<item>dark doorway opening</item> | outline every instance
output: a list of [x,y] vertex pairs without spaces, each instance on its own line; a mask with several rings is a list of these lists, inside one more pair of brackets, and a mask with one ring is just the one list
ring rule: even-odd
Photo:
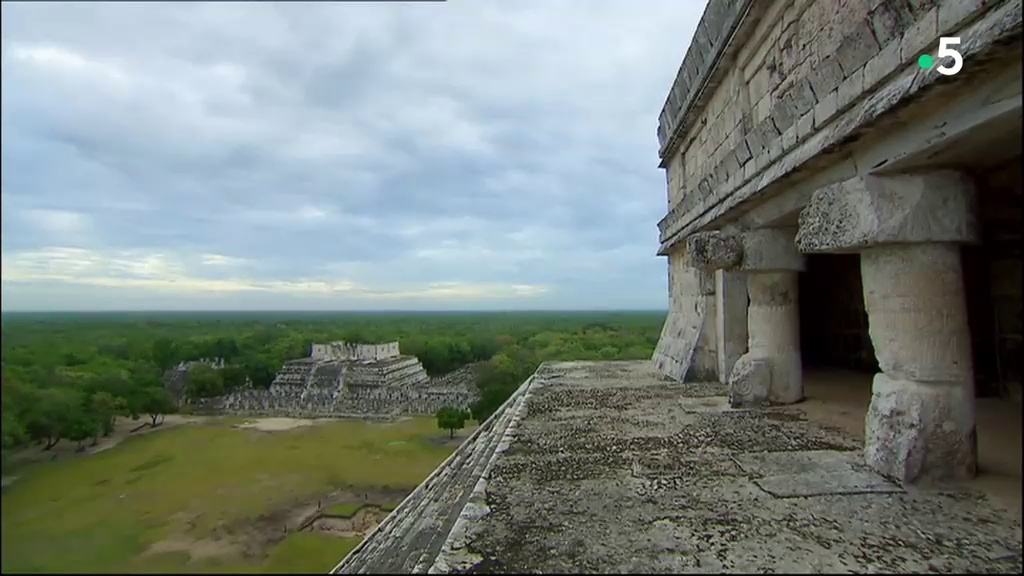
[[799,275],[799,298],[801,330],[801,353],[804,366],[812,368],[839,368],[868,372],[878,372],[878,367],[868,330],[868,319],[865,309],[861,282],[859,254],[813,254],[806,257],[806,270]]
[[981,243],[962,247],[964,286],[971,333],[976,392],[978,397],[1001,397],[1021,401],[1021,361],[1022,345],[1021,294],[1022,260],[1021,247],[1022,209],[1021,156],[998,165],[973,170],[977,196]]

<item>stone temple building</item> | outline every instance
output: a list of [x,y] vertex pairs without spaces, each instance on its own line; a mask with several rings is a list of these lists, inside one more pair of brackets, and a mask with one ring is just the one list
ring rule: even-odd
[[[709,9],[661,113],[658,134],[668,186],[668,214],[659,222],[661,254],[668,258],[670,310],[654,359],[658,370],[675,379],[717,379],[730,385],[733,404],[792,403],[804,399],[803,366],[808,363],[852,367],[877,364],[866,426],[866,460],[876,471],[900,480],[973,477],[976,460],[974,397],[979,394],[1021,397],[1021,81],[1020,4],[1014,2],[845,0],[841,2],[716,2]],[[956,57],[938,51],[946,39],[959,38],[949,45]],[[728,37],[727,47],[711,58],[712,46]],[[920,55],[934,56],[930,68],[919,66]],[[940,73],[941,66],[960,68],[953,76]]]
[[467,409],[480,397],[475,382],[475,366],[468,366],[437,378],[430,378],[416,356],[401,355],[397,341],[380,345],[339,342],[313,344],[310,357],[286,361],[267,390],[247,386],[220,397],[194,400],[190,403],[196,411],[204,413],[300,417],[388,417],[411,414],[433,414],[443,406],[453,406]]
[[709,0],[668,96],[656,130],[667,181],[666,216],[659,222],[660,254],[668,259],[669,313],[652,361],[546,363],[480,428],[334,569],[334,573],[567,572],[1022,572],[1020,361],[1021,329],[1021,0]]

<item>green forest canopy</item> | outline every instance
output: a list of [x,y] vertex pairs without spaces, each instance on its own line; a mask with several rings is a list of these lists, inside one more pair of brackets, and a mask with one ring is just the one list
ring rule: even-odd
[[399,342],[402,353],[418,356],[430,376],[440,375],[473,362],[483,362],[478,383],[482,399],[472,410],[474,419],[484,420],[545,360],[618,360],[650,358],[664,322],[664,312],[322,313],[125,313],[4,313],[2,327],[3,409],[3,452],[34,441],[51,446],[63,438],[81,443],[109,433],[114,415],[149,416],[155,426],[159,416],[175,409],[161,382],[162,372],[182,361],[203,358],[224,358],[233,368],[215,380],[201,374],[198,386],[212,394],[236,386],[248,376],[256,386],[268,386],[284,361],[309,355],[311,343],[341,340],[365,343]]

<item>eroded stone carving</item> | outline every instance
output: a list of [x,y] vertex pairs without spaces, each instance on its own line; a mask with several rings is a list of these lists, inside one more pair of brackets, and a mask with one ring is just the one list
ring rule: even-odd
[[755,407],[764,405],[768,403],[769,390],[771,382],[771,373],[770,360],[765,358],[756,358],[747,353],[740,357],[735,364],[729,377],[730,391],[729,400],[732,407]]
[[816,191],[810,202],[800,213],[796,244],[803,253],[852,251],[879,244],[937,242],[974,242],[978,234],[974,202],[974,186],[969,176],[955,171],[940,171],[920,174],[857,177],[830,185]]
[[873,382],[872,397],[866,420],[865,460],[873,469],[900,481],[922,481],[929,482],[972,478],[976,471],[977,440],[973,406],[974,400],[973,388],[964,386],[962,382],[925,384],[911,380],[899,380],[882,373],[876,375]]
[[734,237],[725,235],[716,231],[692,234],[685,240],[685,250],[688,265],[696,268],[711,269],[711,270],[732,268],[738,266],[743,257],[743,245]]

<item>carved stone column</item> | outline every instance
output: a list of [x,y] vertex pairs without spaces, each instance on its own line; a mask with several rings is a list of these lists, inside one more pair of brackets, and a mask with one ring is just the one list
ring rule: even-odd
[[860,250],[863,287],[870,334],[881,370],[873,380],[872,397],[866,420],[865,459],[878,472],[903,482],[954,480],[973,477],[976,466],[976,439],[972,356],[958,243],[974,241],[977,237],[973,183],[968,176],[949,170],[921,174],[859,177],[818,190],[801,214],[798,244],[804,251],[828,252]]
[[747,315],[748,344],[746,352],[737,359],[729,375],[730,401],[733,406],[747,406],[768,403],[792,403],[803,399],[802,370],[799,337],[799,313],[797,293],[797,273],[804,268],[804,258],[796,249],[792,231],[777,229],[762,229],[729,236],[713,233],[697,234],[686,241],[691,264],[705,269],[738,271],[745,275],[749,304]]

